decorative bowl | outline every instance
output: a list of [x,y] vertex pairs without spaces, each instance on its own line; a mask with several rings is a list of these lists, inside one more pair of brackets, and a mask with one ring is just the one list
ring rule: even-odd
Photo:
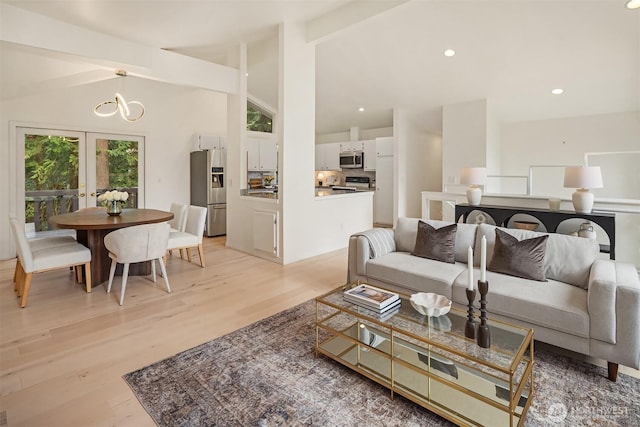
[[447,298],[445,296],[433,293],[416,293],[411,296],[410,301],[413,307],[420,313],[428,316],[437,317],[448,313],[451,307],[452,302]]
[[514,227],[518,229],[522,229],[532,231],[536,230],[538,228],[539,224],[538,222],[526,221],[514,221]]

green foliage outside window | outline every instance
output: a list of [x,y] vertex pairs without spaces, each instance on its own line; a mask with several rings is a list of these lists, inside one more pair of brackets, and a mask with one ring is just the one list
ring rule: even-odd
[[[25,190],[26,194],[25,213],[26,222],[37,222],[37,230],[49,228],[47,218],[52,215],[73,210],[77,205],[77,195],[79,187],[79,142],[77,138],[41,135],[27,135],[25,139]],[[96,150],[96,170],[87,172],[96,174],[98,192],[113,189],[133,189],[138,187],[138,141],[98,140]],[[129,206],[138,206],[133,194]],[[36,203],[39,218],[36,219]]]
[[247,103],[247,130],[254,131],[272,133],[272,117],[265,112],[262,111],[250,103]]

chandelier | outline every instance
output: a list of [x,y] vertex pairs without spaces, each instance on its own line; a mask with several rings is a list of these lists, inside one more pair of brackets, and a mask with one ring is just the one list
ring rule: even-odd
[[[123,119],[129,122],[134,122],[142,118],[145,112],[144,105],[138,101],[126,101],[122,94],[116,92],[113,100],[104,101],[98,104],[94,109],[95,114],[100,117],[110,117],[119,112]],[[122,77],[126,77],[128,73],[124,70],[117,70],[115,74]]]

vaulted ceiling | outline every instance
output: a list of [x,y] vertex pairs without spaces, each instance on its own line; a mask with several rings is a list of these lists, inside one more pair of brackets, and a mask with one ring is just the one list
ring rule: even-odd
[[[441,131],[441,110],[443,105],[487,99],[496,118],[502,122],[536,120],[635,111],[640,110],[640,10],[626,10],[624,0],[459,0],[374,0],[387,3],[388,10],[357,22],[318,41],[316,51],[316,132],[323,133],[345,131],[354,126],[365,128],[390,126],[392,108],[403,108],[413,115],[417,124],[433,132]],[[172,0],[94,0],[31,0],[3,2],[79,26],[149,46],[172,50],[221,64],[229,47],[245,41],[250,45],[249,53],[255,58],[275,40],[278,23],[286,21],[307,22],[348,7],[351,2],[343,0],[294,0],[290,1],[248,0],[225,1],[219,0],[182,1]],[[276,90],[265,82],[273,81],[277,60],[273,56],[250,62],[249,88],[270,105],[277,105]],[[444,49],[455,49],[456,55],[448,58],[443,55]],[[551,95],[551,89],[564,88],[563,95]]]

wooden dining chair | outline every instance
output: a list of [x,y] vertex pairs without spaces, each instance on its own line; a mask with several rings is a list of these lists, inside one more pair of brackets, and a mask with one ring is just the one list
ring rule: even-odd
[[198,206],[189,206],[187,216],[185,229],[183,232],[177,231],[170,232],[167,250],[180,249],[181,259],[185,258],[183,251],[186,252],[186,259],[191,263],[191,254],[190,249],[197,247],[200,261],[201,267],[205,268],[205,261],[202,243],[207,213],[207,208]]
[[107,293],[110,293],[117,263],[123,264],[122,282],[119,303],[123,305],[130,263],[135,263],[147,261],[151,261],[153,281],[156,282],[155,260],[159,262],[162,274],[168,293],[171,292],[163,258],[166,253],[170,227],[167,222],[151,224],[139,225],[116,230],[106,235],[104,239],[104,244],[109,253],[111,264]]
[[21,300],[20,306],[24,308],[27,304],[32,281],[33,273],[39,273],[52,270],[72,267],[76,269],[76,281],[82,282],[82,274],[80,268],[84,266],[84,271],[86,291],[91,293],[91,250],[76,242],[70,242],[59,239],[46,241],[35,241],[30,245],[26,235],[24,224],[13,217],[10,222],[18,253],[18,259],[16,263],[15,280],[15,289]]

